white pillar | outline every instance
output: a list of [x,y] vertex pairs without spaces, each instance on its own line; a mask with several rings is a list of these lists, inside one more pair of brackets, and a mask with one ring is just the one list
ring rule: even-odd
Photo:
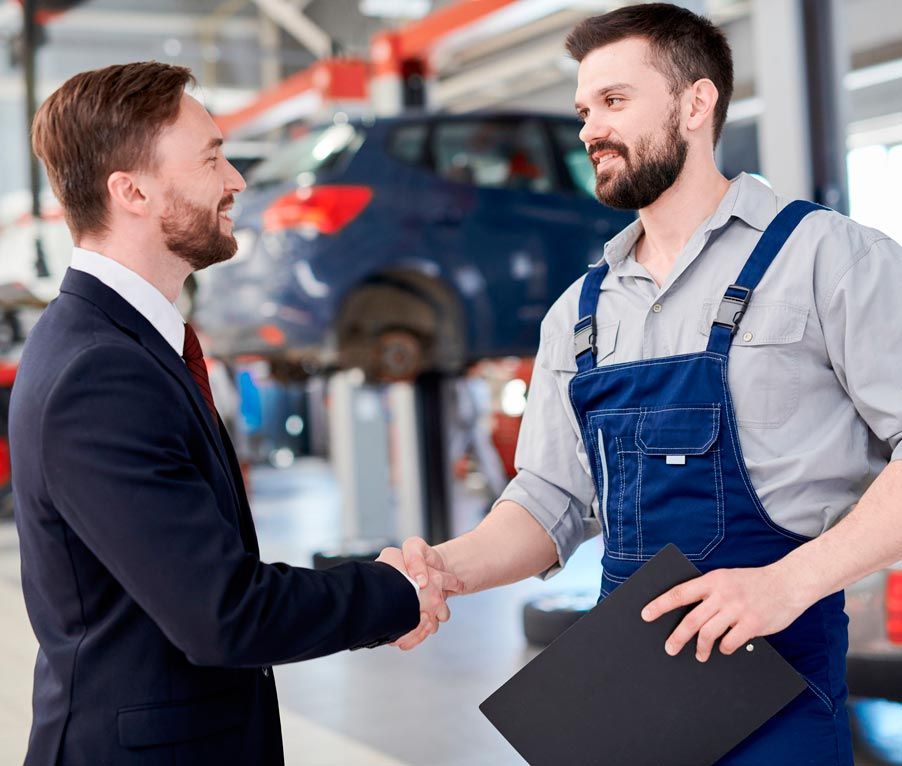
[[790,197],[810,199],[813,193],[812,174],[810,165],[808,100],[806,87],[801,6],[796,0],[752,0],[752,23],[757,95],[763,100],[764,108],[758,122],[759,150],[763,173],[779,193]]

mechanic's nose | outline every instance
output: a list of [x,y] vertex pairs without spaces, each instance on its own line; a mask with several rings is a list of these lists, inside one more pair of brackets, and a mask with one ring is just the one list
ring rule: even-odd
[[228,163],[229,175],[226,185],[230,192],[235,193],[239,193],[245,190],[246,186],[246,183],[243,177],[231,163]]

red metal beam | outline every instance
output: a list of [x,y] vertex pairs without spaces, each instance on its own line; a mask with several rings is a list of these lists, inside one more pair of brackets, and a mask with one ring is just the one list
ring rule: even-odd
[[318,91],[323,100],[362,100],[368,97],[369,66],[367,62],[357,59],[329,59],[316,62],[308,68],[289,77],[275,86],[262,92],[252,103],[234,112],[214,117],[215,121],[224,135],[249,122],[289,99],[310,91]]

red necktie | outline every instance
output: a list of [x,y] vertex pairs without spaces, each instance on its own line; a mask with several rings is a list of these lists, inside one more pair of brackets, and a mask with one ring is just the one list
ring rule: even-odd
[[199,390],[212,416],[214,424],[218,422],[218,418],[200,343],[194,330],[190,324],[186,323],[183,354],[187,367]]

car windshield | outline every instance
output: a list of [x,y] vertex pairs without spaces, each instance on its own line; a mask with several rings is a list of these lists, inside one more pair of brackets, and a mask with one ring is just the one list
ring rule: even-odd
[[574,187],[587,196],[595,198],[595,172],[584,145],[579,137],[579,124],[568,122],[566,123],[556,123],[553,128],[562,152],[564,162]]
[[311,173],[333,166],[339,159],[356,151],[363,139],[362,132],[356,127],[349,124],[337,124],[311,130],[300,138],[294,140],[277,150],[265,160],[259,163],[248,175],[248,185],[265,185],[289,181],[304,173]]

